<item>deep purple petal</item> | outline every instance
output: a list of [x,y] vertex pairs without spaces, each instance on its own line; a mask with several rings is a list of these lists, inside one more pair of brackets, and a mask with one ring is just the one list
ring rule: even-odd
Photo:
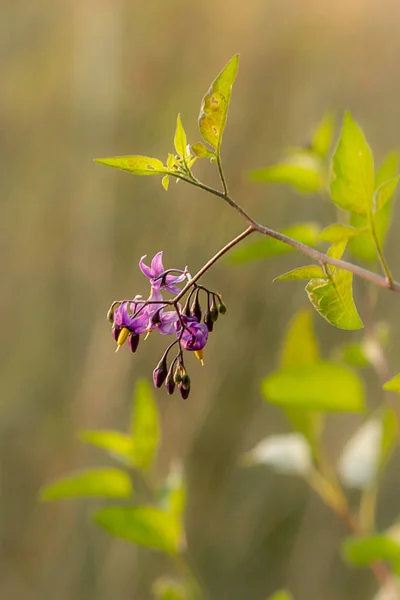
[[182,334],[181,342],[183,347],[187,350],[194,351],[200,350],[205,347],[208,340],[208,331],[207,327],[204,323],[200,323],[192,323],[187,325],[187,327]]
[[151,263],[152,279],[156,278],[164,273],[164,269],[162,259],[163,251],[159,251],[153,258]]
[[152,278],[152,269],[146,265],[144,264],[143,259],[146,258],[147,255],[143,255],[145,256],[142,256],[139,262],[139,265],[140,269],[145,276],[150,279]]

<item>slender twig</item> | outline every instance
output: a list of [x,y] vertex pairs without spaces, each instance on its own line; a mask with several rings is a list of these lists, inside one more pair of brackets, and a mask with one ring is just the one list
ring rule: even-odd
[[[400,283],[393,280],[391,281],[387,278],[349,262],[331,257],[324,253],[317,250],[283,234],[258,223],[239,205],[229,196],[218,190],[199,182],[180,177],[184,181],[223,199],[232,207],[236,210],[249,225],[249,233],[254,231],[282,242],[309,257],[313,260],[321,264],[334,266],[350,272],[357,276],[373,283],[382,288],[391,290],[400,293]],[[171,175],[178,177],[180,176],[171,173]]]
[[229,194],[226,180],[223,172],[221,158],[220,152],[218,150],[217,155],[217,163],[219,174],[223,188],[224,192],[224,196],[227,197]]

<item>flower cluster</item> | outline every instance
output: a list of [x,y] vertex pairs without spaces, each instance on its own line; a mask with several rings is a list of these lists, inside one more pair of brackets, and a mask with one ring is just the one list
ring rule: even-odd
[[[139,266],[141,271],[150,281],[151,291],[147,300],[143,300],[141,296],[135,296],[132,300],[114,301],[109,309],[107,317],[112,324],[112,333],[117,345],[116,352],[127,341],[130,350],[136,353],[142,333],[147,335],[156,329],[160,334],[173,336],[174,340],[170,343],[153,372],[153,382],[156,387],[161,387],[164,383],[168,393],[172,394],[177,386],[182,397],[186,399],[190,392],[190,379],[184,364],[184,350],[193,351],[203,365],[203,350],[207,343],[209,334],[213,329],[214,324],[220,314],[224,314],[227,310],[219,294],[193,282],[187,269],[163,269],[162,252],[158,252],[153,258],[149,267],[144,263],[145,255],[140,259]],[[186,287],[187,298],[183,307],[178,301],[184,294],[178,285],[187,282]],[[168,355],[175,346],[177,350],[177,354],[168,367]],[[163,295],[164,290],[176,296],[171,300],[164,300]],[[206,296],[206,310],[203,316],[200,298]]]

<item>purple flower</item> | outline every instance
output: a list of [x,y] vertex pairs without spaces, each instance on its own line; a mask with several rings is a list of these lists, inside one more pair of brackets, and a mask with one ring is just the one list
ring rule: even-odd
[[[138,334],[144,333],[146,331],[149,318],[148,311],[148,304],[147,307],[144,301],[138,302],[138,296],[132,301],[122,302],[115,310],[113,315],[114,321],[114,325],[119,328],[126,328],[131,332]],[[138,313],[136,317],[134,315]]]
[[181,343],[183,348],[190,351],[198,351],[204,348],[208,339],[208,327],[203,323],[199,323],[196,317],[189,317],[182,314],[182,318],[185,328],[182,334]]
[[153,258],[150,267],[146,265],[143,261],[146,256],[145,254],[140,260],[139,265],[140,269],[145,276],[150,279],[151,287],[154,289],[160,289],[161,287],[174,294],[179,294],[180,288],[176,286],[177,283],[181,283],[186,277],[185,272],[177,276],[168,273],[163,277],[165,270],[163,266],[162,258],[163,252],[159,251]]

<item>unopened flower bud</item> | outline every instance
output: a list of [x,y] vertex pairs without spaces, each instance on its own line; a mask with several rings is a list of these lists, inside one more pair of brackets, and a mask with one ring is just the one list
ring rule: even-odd
[[139,344],[140,338],[141,337],[137,334],[133,332],[132,332],[128,338],[128,344],[130,349],[132,353],[136,352],[137,349]]
[[211,314],[209,311],[207,311],[204,317],[204,322],[206,325],[209,332],[212,332],[214,323],[212,319]]
[[175,389],[174,372],[174,362],[173,362],[170,367],[166,378],[165,385],[168,394],[172,395]]
[[210,310],[210,313],[211,319],[213,322],[213,323],[217,321],[219,314],[217,306],[213,300]]
[[197,290],[194,301],[193,302],[191,306],[190,312],[191,316],[193,316],[198,320],[196,321],[201,322],[202,312],[199,300],[199,295],[198,290]]
[[225,304],[224,304],[222,300],[221,299],[218,305],[218,310],[220,314],[224,315],[226,312],[227,308]]
[[174,382],[179,385],[182,379],[182,373],[183,375],[182,369],[180,364],[178,364],[175,370],[173,378],[174,378]]
[[190,378],[186,371],[182,377],[180,382],[183,388],[186,389],[190,389]]
[[116,342],[118,341],[118,338],[121,331],[121,328],[116,326],[113,326],[112,329],[112,333],[113,337]]
[[114,313],[117,307],[120,306],[120,303],[116,302],[118,303],[113,303],[107,313],[107,320],[108,320],[112,323],[113,323],[114,317]]
[[167,361],[165,355],[160,361],[156,367],[153,372],[153,380],[154,386],[159,389],[164,382],[167,376],[168,371],[167,366]]
[[189,395],[190,391],[190,386],[187,388],[183,387],[183,385],[181,382],[178,386],[178,389],[183,399],[187,399]]

